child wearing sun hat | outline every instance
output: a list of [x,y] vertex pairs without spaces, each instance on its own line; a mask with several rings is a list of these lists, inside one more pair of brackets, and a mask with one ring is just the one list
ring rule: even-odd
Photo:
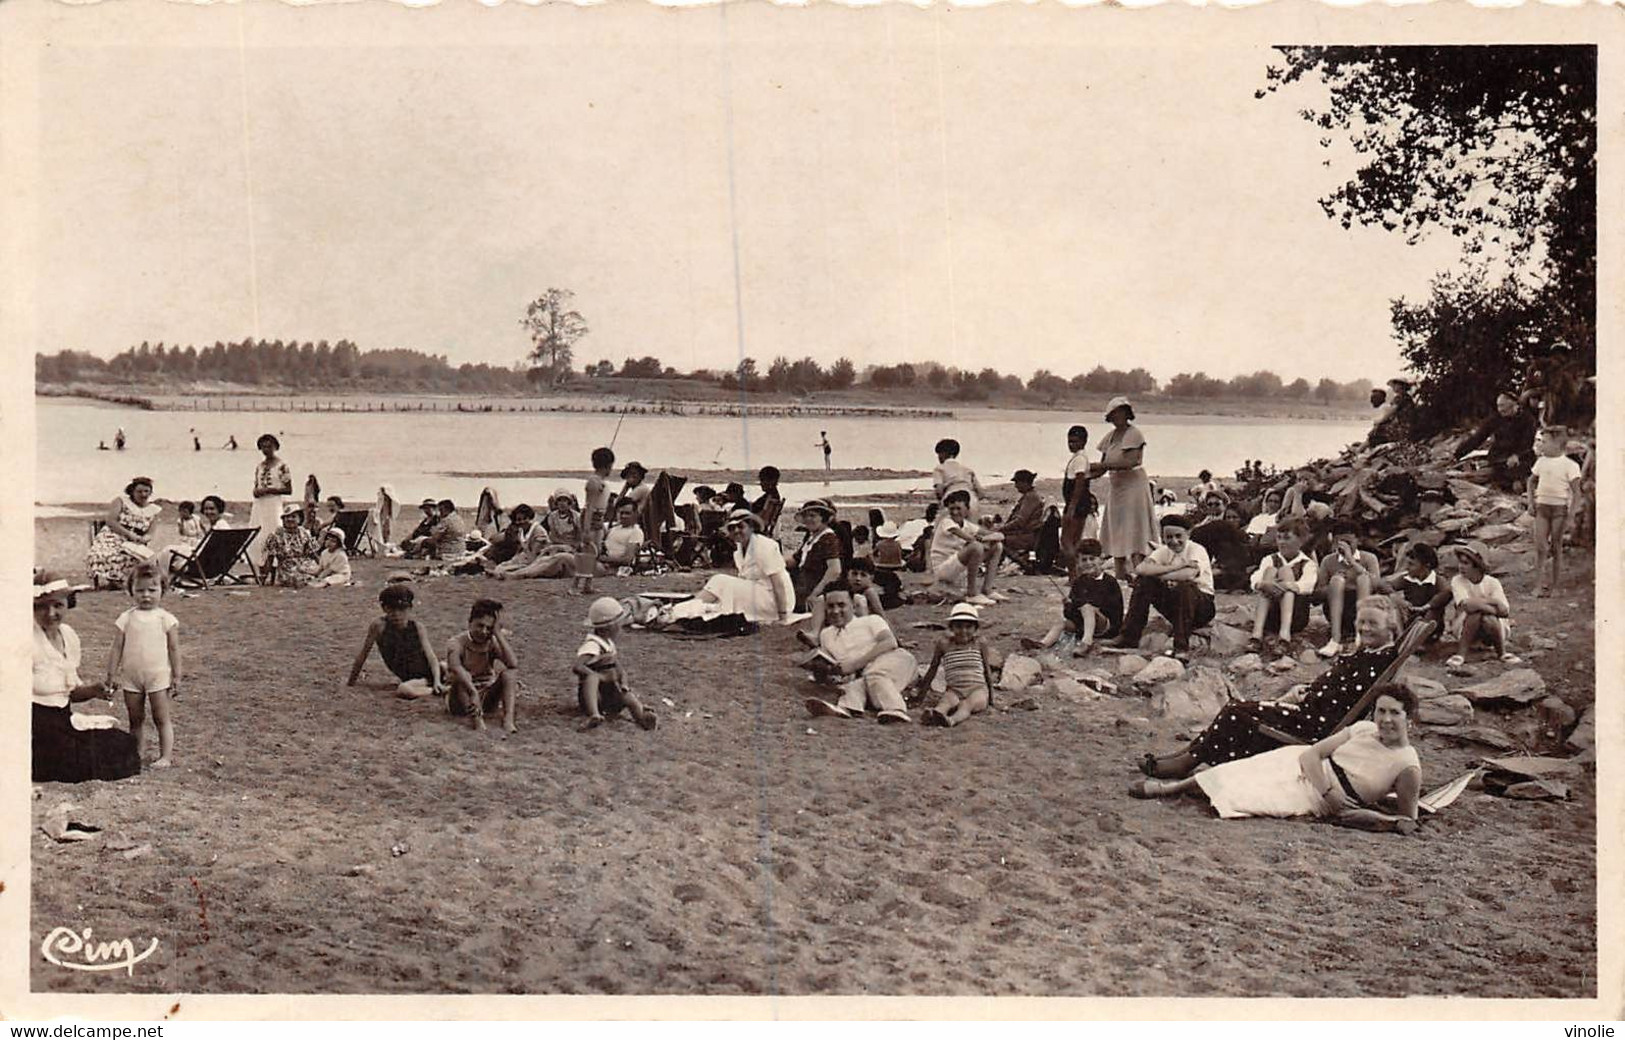
[[333,527],[325,531],[321,540],[321,549],[317,558],[315,571],[309,583],[314,587],[327,587],[347,585],[353,580],[349,559],[345,550],[345,534],[340,528]]
[[643,730],[653,730],[658,722],[657,716],[642,705],[630,688],[615,641],[631,613],[626,606],[612,597],[604,596],[593,600],[584,625],[592,630],[578,649],[572,671],[577,679],[578,704],[586,718],[583,731],[596,728],[625,709]]
[[922,716],[921,723],[928,726],[952,727],[967,720],[973,714],[985,711],[991,706],[992,677],[986,648],[979,636],[979,610],[974,604],[962,602],[954,605],[949,613],[947,634],[937,639],[931,661],[918,681],[919,689],[929,689],[939,667],[943,669],[946,689],[941,701]]

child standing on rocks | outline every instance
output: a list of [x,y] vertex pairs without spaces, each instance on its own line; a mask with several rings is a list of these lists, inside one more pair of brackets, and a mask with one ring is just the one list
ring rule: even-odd
[[[1528,505],[1535,518],[1533,535],[1536,558],[1535,570],[1537,581],[1536,597],[1545,597],[1561,582],[1563,538],[1570,514],[1580,499],[1581,467],[1564,453],[1568,432],[1563,426],[1547,426],[1541,430],[1536,446],[1538,455],[1528,485]],[[1545,575],[1548,557],[1551,563],[1550,581]]]

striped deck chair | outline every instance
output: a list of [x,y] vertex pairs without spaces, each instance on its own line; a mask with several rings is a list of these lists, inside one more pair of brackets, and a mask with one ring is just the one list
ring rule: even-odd
[[[217,526],[209,531],[188,554],[177,553],[171,560],[172,583],[177,586],[202,588],[218,584],[245,584],[251,581],[259,585],[264,582],[247,550],[260,531],[259,527],[239,528],[225,528]],[[249,570],[248,578],[234,572],[240,563],[247,563]]]
[[[1351,725],[1369,712],[1376,698],[1378,689],[1394,681],[1402,667],[1413,653],[1428,639],[1435,627],[1434,621],[1424,619],[1413,623],[1400,642],[1394,661],[1372,682],[1371,686],[1327,735],[1332,735]],[[1284,745],[1305,745],[1311,741],[1267,725],[1259,724],[1257,732]]]

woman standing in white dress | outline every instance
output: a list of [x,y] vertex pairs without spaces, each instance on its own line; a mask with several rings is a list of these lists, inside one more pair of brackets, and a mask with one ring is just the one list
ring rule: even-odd
[[[1222,818],[1316,816],[1342,825],[1408,834],[1415,830],[1422,771],[1416,750],[1408,741],[1408,725],[1417,708],[1416,695],[1405,686],[1387,685],[1376,695],[1372,720],[1359,722],[1306,748],[1291,744],[1257,755],[1228,762],[1181,780],[1139,780],[1129,791],[1136,797],[1168,797],[1201,790]],[[1398,814],[1375,808],[1389,793],[1397,796]]]
[[257,567],[265,563],[265,541],[270,534],[279,528],[282,509],[286,496],[292,495],[292,482],[289,467],[277,454],[280,449],[280,442],[273,434],[265,433],[258,438],[256,445],[264,456],[255,469],[250,525],[259,529],[250,545],[249,555]]

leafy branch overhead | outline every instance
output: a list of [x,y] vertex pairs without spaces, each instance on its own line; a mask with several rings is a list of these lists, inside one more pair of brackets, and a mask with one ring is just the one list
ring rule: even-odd
[[[1285,64],[1268,67],[1260,99],[1290,87],[1324,96],[1299,113],[1321,132],[1320,144],[1329,150],[1342,137],[1358,163],[1350,179],[1319,201],[1326,214],[1347,229],[1359,224],[1403,233],[1413,243],[1435,228],[1461,239],[1463,271],[1436,281],[1434,299],[1424,306],[1395,301],[1396,335],[1423,383],[1417,389],[1437,421],[1446,423],[1483,410],[1515,364],[1550,361],[1595,372],[1595,324],[1597,49],[1589,45],[1480,46],[1278,47]],[[1504,263],[1504,287],[1491,285],[1486,272]],[[1497,331],[1506,338],[1484,344],[1478,338]]]
[[536,381],[561,382],[569,375],[573,362],[573,345],[589,333],[589,328],[583,316],[569,307],[574,295],[570,290],[549,288],[544,294],[528,304],[525,317],[520,323],[530,334],[534,346],[527,358],[531,365],[531,378]]

